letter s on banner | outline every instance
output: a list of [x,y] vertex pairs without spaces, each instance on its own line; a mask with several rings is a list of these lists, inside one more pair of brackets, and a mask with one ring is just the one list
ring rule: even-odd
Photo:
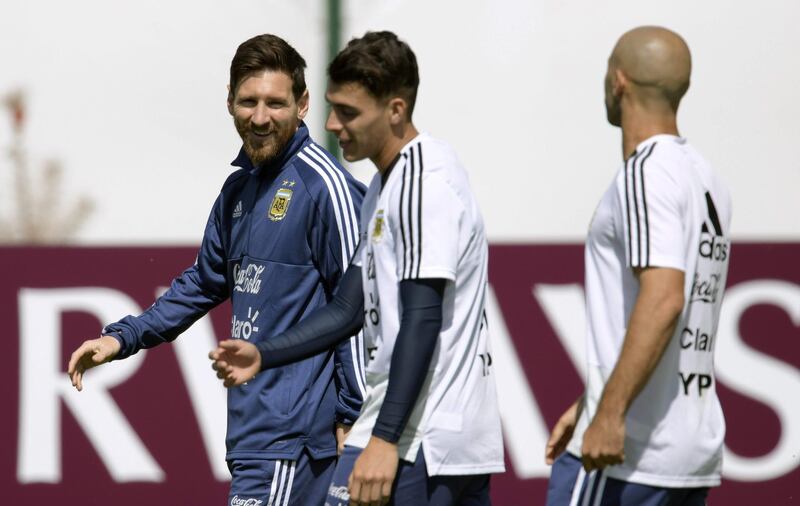
[[[745,310],[755,304],[767,304],[777,306],[786,312],[795,326],[800,326],[800,286],[789,282],[774,280],[756,280],[737,284],[727,289],[721,311],[717,342],[716,370],[719,380],[727,386],[767,405],[780,419],[781,435],[775,448],[768,454],[754,458],[742,457],[725,448],[723,471],[724,477],[740,481],[763,481],[777,478],[791,472],[800,464],[800,460],[793,458],[800,446],[800,403],[796,402],[796,396],[800,389],[800,371],[788,364],[751,348],[744,343],[739,332],[739,321]],[[749,371],[745,376],[740,371]]]

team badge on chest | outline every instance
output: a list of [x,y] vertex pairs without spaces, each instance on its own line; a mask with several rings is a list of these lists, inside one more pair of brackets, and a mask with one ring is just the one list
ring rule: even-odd
[[271,221],[280,221],[285,217],[292,197],[293,191],[286,188],[281,188],[276,192],[269,209],[268,216]]
[[375,218],[373,222],[372,239],[373,243],[377,243],[381,241],[383,237],[384,229],[385,225],[384,218],[384,211],[379,209],[376,213]]

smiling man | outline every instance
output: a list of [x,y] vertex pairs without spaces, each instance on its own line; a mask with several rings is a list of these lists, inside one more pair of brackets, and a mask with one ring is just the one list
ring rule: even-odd
[[274,368],[325,349],[363,327],[368,350],[367,391],[362,412],[348,438],[328,494],[328,504],[463,505],[489,505],[489,474],[504,471],[502,439],[485,311],[488,251],[483,221],[462,164],[448,144],[416,129],[412,117],[419,81],[416,57],[407,44],[390,32],[372,32],[351,41],[329,66],[329,84],[326,96],[332,107],[326,127],[337,136],[347,161],[371,159],[378,171],[370,184],[361,213],[362,241],[332,303],[275,338],[254,345],[238,341],[223,342],[210,354],[219,375],[229,387],[257,377]]
[[[260,35],[240,44],[231,64],[227,106],[244,145],[233,164],[240,168],[227,179],[212,209],[196,264],[185,271],[153,306],[139,316],[128,316],[104,328],[102,337],[84,342],[72,355],[67,369],[75,386],[81,391],[83,371],[108,361],[127,357],[141,350],[172,340],[215,306],[230,297],[233,316],[230,337],[257,343],[282,331],[331,299],[358,243],[358,215],[365,189],[327,152],[312,140],[303,121],[310,103],[304,77],[305,61],[289,44],[274,35]],[[227,461],[233,477],[228,505],[323,505],[333,470],[339,444],[358,415],[364,390],[363,346],[355,332],[332,350],[326,349],[293,364],[272,369],[228,392]]]

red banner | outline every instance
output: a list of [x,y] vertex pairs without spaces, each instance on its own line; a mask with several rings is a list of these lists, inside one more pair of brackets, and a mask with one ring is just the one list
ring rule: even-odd
[[[96,337],[102,324],[144,310],[177,273],[194,261],[194,248],[26,248],[0,247],[0,325],[8,361],[0,374],[3,407],[0,411],[0,482],[6,504],[53,501],[63,504],[177,504],[224,505],[228,485],[224,454],[225,397],[204,356],[214,343],[230,334],[230,312],[223,304],[173,343],[91,371],[80,394],[73,390],[64,372],[69,353],[85,339]],[[718,387],[728,426],[723,485],[710,493],[709,504],[782,504],[790,500],[800,479],[800,342],[797,338],[800,325],[800,244],[735,244],[720,324],[716,356]],[[580,393],[583,350],[583,252],[579,245],[505,245],[491,247],[489,317],[506,442],[507,472],[492,479],[492,494],[496,505],[536,505],[544,502],[548,469],[543,463],[544,439],[563,409]]]

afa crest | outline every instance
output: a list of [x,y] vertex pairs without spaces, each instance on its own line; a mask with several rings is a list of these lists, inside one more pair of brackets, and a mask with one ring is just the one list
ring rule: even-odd
[[273,221],[280,221],[285,217],[292,197],[293,191],[286,188],[281,188],[276,193],[272,201],[268,214],[269,219]]
[[383,237],[384,229],[385,225],[384,220],[384,212],[382,209],[377,211],[373,224],[372,237],[372,242],[376,243],[380,242]]

